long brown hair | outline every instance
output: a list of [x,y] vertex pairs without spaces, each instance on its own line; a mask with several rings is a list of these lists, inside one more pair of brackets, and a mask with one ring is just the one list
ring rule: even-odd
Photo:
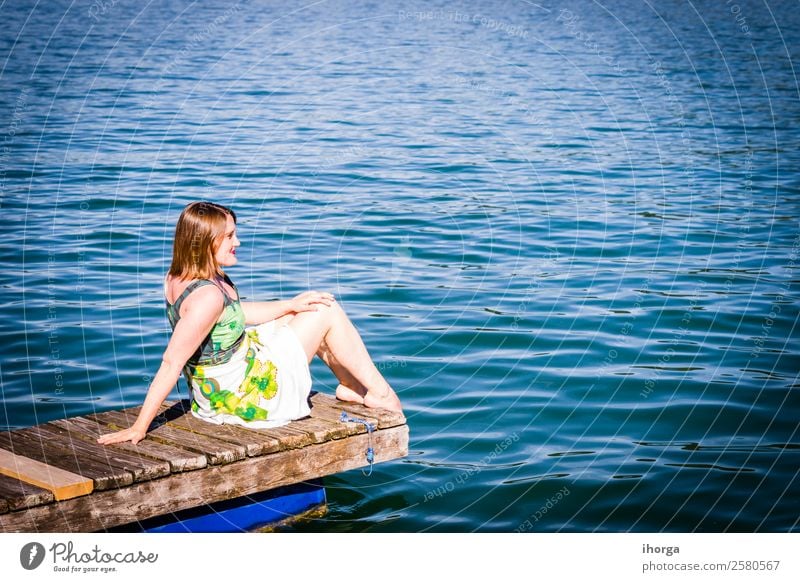
[[186,205],[181,214],[176,225],[173,247],[173,256],[168,275],[184,280],[191,279],[210,279],[218,275],[225,275],[216,260],[215,255],[226,229],[228,214],[236,224],[236,215],[232,209],[212,202],[196,201]]

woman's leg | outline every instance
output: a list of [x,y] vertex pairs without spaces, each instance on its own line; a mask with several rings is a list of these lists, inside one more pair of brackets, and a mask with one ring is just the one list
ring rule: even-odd
[[[334,361],[341,374],[342,368],[348,375],[337,376],[344,385],[357,393],[360,387],[364,387],[363,401],[366,406],[401,411],[402,406],[394,391],[375,366],[358,332],[340,305],[335,301],[331,306],[319,305],[317,311],[300,312],[289,322],[289,326],[293,329],[303,346],[309,362],[322,348],[334,356],[328,360]],[[357,381],[361,386],[352,386]],[[335,374],[337,369],[332,368]]]
[[279,329],[282,325],[287,324],[295,317],[295,313],[290,313],[275,319],[275,329]]
[[336,388],[336,397],[341,400],[363,404],[367,390],[335,357],[324,339],[316,353],[334,373],[340,383]]
[[[330,368],[340,382],[336,389],[336,397],[341,400],[355,403],[364,404],[364,396],[367,392],[366,388],[351,375],[341,364],[335,357],[327,345],[324,339],[318,351],[316,353]],[[275,320],[277,328],[287,324],[295,317],[295,314],[287,314]]]

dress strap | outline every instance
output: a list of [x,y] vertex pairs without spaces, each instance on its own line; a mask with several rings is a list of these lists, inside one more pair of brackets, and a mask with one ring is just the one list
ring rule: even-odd
[[236,291],[237,299],[232,299],[225,290],[224,288],[220,288],[226,296],[232,303],[239,301],[239,294],[238,289],[226,272],[223,276],[224,280],[230,284],[232,288]]
[[213,282],[205,279],[201,279],[192,282],[188,285],[174,303],[168,306],[177,314],[180,312],[181,303],[196,289],[205,285],[212,285],[216,286]]

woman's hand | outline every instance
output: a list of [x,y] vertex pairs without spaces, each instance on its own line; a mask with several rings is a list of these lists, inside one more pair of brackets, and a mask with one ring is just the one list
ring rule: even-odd
[[136,444],[140,441],[145,438],[146,431],[133,426],[133,427],[104,435],[97,439],[97,443],[105,445],[130,441],[132,444]]
[[290,301],[290,310],[295,313],[310,311],[318,311],[317,305],[322,304],[328,306],[332,305],[335,300],[333,295],[327,292],[308,291],[298,295]]

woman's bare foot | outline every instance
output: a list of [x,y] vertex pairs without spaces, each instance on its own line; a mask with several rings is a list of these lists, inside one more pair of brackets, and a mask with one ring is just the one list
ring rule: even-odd
[[342,384],[339,384],[336,389],[335,393],[337,399],[342,401],[358,403],[364,405],[364,395],[355,390]]
[[390,388],[387,393],[380,396],[375,395],[372,390],[364,396],[363,401],[364,405],[370,408],[382,408],[402,413],[402,406],[399,399],[394,391]]

